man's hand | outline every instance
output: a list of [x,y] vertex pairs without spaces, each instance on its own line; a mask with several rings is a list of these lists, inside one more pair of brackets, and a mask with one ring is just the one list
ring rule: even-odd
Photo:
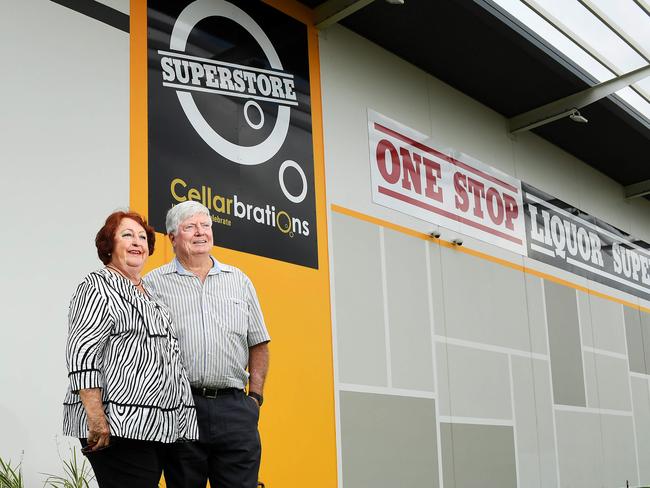
[[260,408],[263,402],[263,397],[260,393],[253,391],[249,389],[249,391],[248,396],[252,398],[257,404]]
[[[268,343],[266,342],[250,347],[249,350],[249,360],[248,367],[250,376],[249,381],[249,391],[257,394],[261,396],[263,395],[264,382],[268,371],[269,363],[269,352]],[[259,402],[255,397],[250,397],[254,399],[259,407]]]

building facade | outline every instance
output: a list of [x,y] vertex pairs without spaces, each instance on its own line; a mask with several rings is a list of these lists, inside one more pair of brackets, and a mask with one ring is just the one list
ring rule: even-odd
[[[4,352],[0,357],[0,457],[21,463],[28,483],[39,483],[42,472],[57,472],[73,441],[60,436],[62,401],[66,385],[63,351],[67,330],[67,303],[84,274],[99,267],[93,237],[111,210],[128,207],[144,213],[161,233],[160,215],[169,205],[187,198],[205,202],[212,209],[217,258],[242,268],[256,285],[271,336],[271,367],[260,424],[264,447],[261,478],[266,487],[617,487],[650,485],[650,313],[650,204],[645,198],[626,199],[622,185],[536,133],[510,134],[506,117],[339,23],[318,31],[309,2],[270,0],[266,2],[165,2],[113,1],[87,8],[80,2],[0,0],[4,79],[1,153],[6,195],[2,295],[7,313],[0,337]],[[218,56],[207,48],[212,41],[175,31],[180,15],[190,15],[203,33],[220,28],[207,22],[230,11]],[[174,254],[162,233],[147,268],[166,263]]]

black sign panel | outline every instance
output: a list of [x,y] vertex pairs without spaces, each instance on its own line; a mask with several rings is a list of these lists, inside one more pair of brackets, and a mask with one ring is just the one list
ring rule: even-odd
[[524,201],[528,257],[538,260],[645,299],[650,299],[650,254],[647,243],[635,239],[626,233],[527,184],[522,182]]
[[164,231],[165,214],[172,205],[188,200],[201,201],[211,211],[215,245],[314,268],[318,267],[307,27],[300,22],[259,1],[197,0],[193,2],[172,0],[148,0],[148,60],[149,220],[156,229]]

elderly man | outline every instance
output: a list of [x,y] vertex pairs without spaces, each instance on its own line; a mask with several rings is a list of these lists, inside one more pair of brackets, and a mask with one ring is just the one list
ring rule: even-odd
[[[166,228],[176,256],[171,262],[154,270],[145,277],[145,287],[170,308],[179,342],[183,362],[188,372],[194,398],[199,429],[199,442],[176,443],[169,451],[163,470],[168,488],[205,488],[208,479],[214,488],[255,488],[257,484],[261,448],[257,424],[263,399],[263,388],[268,366],[268,335],[254,287],[248,277],[239,269],[219,262],[209,254],[213,246],[212,222],[208,209],[198,202],[187,201],[170,208],[166,218]],[[244,391],[248,383],[248,395]]]

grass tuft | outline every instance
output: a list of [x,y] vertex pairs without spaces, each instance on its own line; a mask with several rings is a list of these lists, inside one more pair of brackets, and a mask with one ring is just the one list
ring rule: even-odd
[[[71,457],[68,461],[62,459],[63,470],[64,472],[63,476],[46,474],[45,486],[55,488],[90,488],[90,483],[94,478],[92,471],[85,458],[79,459],[76,450],[70,447]],[[3,488],[1,484],[0,488]]]
[[5,461],[0,457],[0,488],[24,488],[24,481],[22,475],[20,464],[16,466],[12,466],[10,461]]

